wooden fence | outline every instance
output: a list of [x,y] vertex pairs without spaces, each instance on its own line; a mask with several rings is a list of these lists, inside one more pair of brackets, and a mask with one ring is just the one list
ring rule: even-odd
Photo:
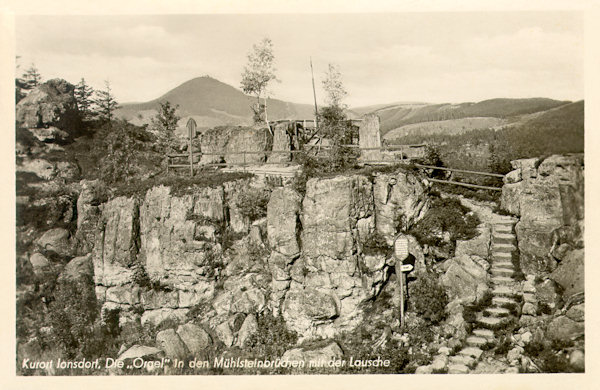
[[[327,150],[332,147],[311,145],[307,150],[286,150],[264,151],[251,151],[206,153],[198,151],[192,151],[191,153],[171,154],[167,154],[167,172],[172,168],[189,168],[192,176],[194,173],[194,162],[196,155],[198,158],[198,165],[205,167],[228,168],[270,165],[276,165],[280,166],[282,162],[269,162],[267,157],[279,154],[290,156],[290,161],[294,155],[302,154],[310,156],[314,149]],[[504,175],[494,173],[425,165],[412,162],[410,158],[405,159],[402,151],[409,147],[422,147],[426,144],[419,144],[417,145],[398,145],[381,147],[361,148],[357,145],[342,145],[342,147],[353,148],[362,151],[376,150],[385,151],[401,151],[399,160],[359,160],[361,164],[372,165],[390,165],[410,163],[417,168],[435,170],[439,170],[457,173],[477,175],[491,177],[504,178]],[[427,179],[432,182],[462,186],[470,188],[497,191],[502,191],[501,187],[488,186],[449,180],[444,180],[432,178]],[[223,158],[226,156],[242,156],[241,162],[228,162],[200,163],[201,156],[215,156]],[[253,156],[255,155],[261,155],[265,157],[265,161],[257,162],[247,160],[247,156]],[[262,173],[276,175],[289,176],[289,172],[261,170]],[[187,158],[188,162],[184,163],[171,160],[180,158]]]

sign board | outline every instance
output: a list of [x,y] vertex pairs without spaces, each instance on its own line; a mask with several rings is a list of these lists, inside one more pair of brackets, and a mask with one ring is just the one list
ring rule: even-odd
[[409,272],[413,270],[414,266],[411,264],[402,264],[400,268],[401,272]]
[[403,260],[407,258],[409,254],[408,249],[408,239],[402,236],[397,238],[394,244],[394,254],[398,260]]
[[190,139],[194,138],[196,135],[196,129],[197,125],[196,121],[192,118],[190,118],[187,122],[186,126],[188,129],[188,134]]

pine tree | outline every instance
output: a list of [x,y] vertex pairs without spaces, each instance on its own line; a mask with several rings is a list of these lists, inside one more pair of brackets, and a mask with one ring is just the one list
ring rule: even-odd
[[[27,84],[24,79],[22,75],[21,77],[16,77],[15,80],[15,103],[17,103],[26,96],[25,90],[27,89]],[[16,56],[16,68],[18,72],[20,65],[18,62],[20,56]]]
[[74,93],[76,98],[80,114],[83,120],[89,120],[93,118],[95,114],[92,109],[93,102],[92,97],[95,92],[91,87],[87,85],[83,77],[80,82],[76,85]]
[[35,64],[32,63],[29,69],[28,68],[22,77],[24,81],[26,86],[25,89],[31,90],[38,86],[41,82],[42,78],[38,70],[35,65]]
[[177,128],[178,122],[181,118],[175,114],[179,106],[178,105],[173,107],[169,101],[159,103],[160,105],[157,115],[151,119],[151,129],[157,133],[160,147],[162,151],[167,152],[174,147],[174,133]]
[[96,112],[100,120],[104,121],[110,126],[113,119],[113,115],[114,111],[119,107],[117,102],[112,94],[109,81],[105,81],[105,90],[96,91],[96,95],[97,97],[94,102],[96,106]]

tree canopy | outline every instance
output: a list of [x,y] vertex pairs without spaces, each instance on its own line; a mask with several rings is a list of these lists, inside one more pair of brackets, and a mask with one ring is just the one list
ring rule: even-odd
[[[268,85],[273,81],[278,81],[275,74],[273,44],[269,38],[265,38],[259,43],[253,45],[253,50],[247,55],[248,61],[242,73],[241,87],[244,93],[255,95],[257,98],[257,105],[253,108],[256,122],[268,122],[267,107],[267,103]],[[264,96],[264,102],[261,106],[260,98]]]

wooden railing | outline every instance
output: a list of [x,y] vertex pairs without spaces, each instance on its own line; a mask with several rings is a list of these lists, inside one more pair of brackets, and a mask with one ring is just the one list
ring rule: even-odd
[[[279,154],[290,156],[290,164],[293,156],[299,154],[310,155],[317,146],[311,145],[305,145],[308,150],[285,150],[263,151],[217,152],[206,152],[192,151],[192,153],[167,154],[167,172],[172,168],[189,168],[192,176],[193,174],[194,160],[196,156],[200,159],[204,156],[216,156],[222,158],[229,156],[242,156],[241,161],[231,162],[211,162],[201,163],[200,161],[195,164],[205,167],[216,167],[220,168],[229,167],[241,167],[271,165],[281,165],[281,162],[269,162],[268,157]],[[504,175],[495,173],[460,169],[425,165],[412,162],[410,158],[404,158],[404,153],[400,154],[401,159],[395,160],[368,160],[360,159],[360,164],[373,165],[389,165],[410,163],[412,166],[423,169],[440,170],[455,173],[477,175],[491,177],[503,178]],[[426,146],[426,144],[417,144],[413,145],[396,145],[380,147],[360,148],[359,145],[342,145],[342,147],[352,148],[361,151],[402,151],[408,148],[418,148]],[[427,180],[438,183],[455,185],[478,189],[497,191],[502,191],[501,187],[488,186],[476,184],[460,182],[451,180],[444,180],[433,178],[428,178]],[[265,161],[248,161],[247,156],[253,156],[256,155],[261,155],[265,157]],[[171,160],[178,158],[188,158],[188,163],[177,163]],[[319,150],[330,150],[331,146],[318,146]]]

